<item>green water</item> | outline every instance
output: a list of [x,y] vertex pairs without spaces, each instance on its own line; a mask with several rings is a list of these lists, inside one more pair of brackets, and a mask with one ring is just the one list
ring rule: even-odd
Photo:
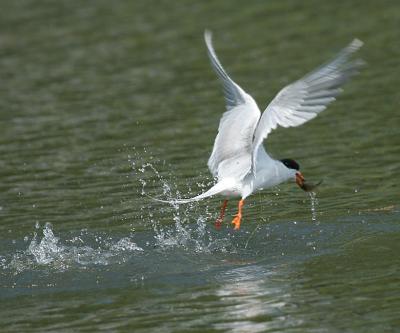
[[[0,332],[70,332],[74,331],[143,332],[400,332],[400,223],[399,186],[400,161],[399,110],[400,63],[399,24],[400,7],[397,1],[159,1],[2,1],[0,15]],[[221,203],[219,198],[177,208],[151,201],[146,195],[162,197],[187,197],[204,191],[213,182],[206,165],[224,106],[222,90],[209,65],[203,40],[204,28],[213,30],[216,51],[229,74],[256,99],[261,108],[284,86],[330,58],[356,36],[366,43],[358,55],[368,63],[360,74],[346,86],[345,93],[318,118],[299,128],[277,130],[268,138],[267,149],[277,158],[296,158],[305,176],[311,180],[324,180],[314,202],[294,184],[286,184],[247,199],[241,231],[233,232],[229,223],[237,204],[230,201],[225,225],[220,232],[212,228]]]

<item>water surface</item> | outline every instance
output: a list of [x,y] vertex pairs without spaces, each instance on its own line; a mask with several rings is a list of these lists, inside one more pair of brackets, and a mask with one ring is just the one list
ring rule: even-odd
[[[353,1],[339,4],[315,1],[226,2],[102,1],[84,3],[23,0],[4,3],[0,16],[0,232],[0,327],[2,332],[84,331],[185,332],[389,332],[400,330],[400,269],[400,215],[398,177],[400,171],[399,102],[398,2]],[[205,190],[213,183],[206,166],[224,104],[221,88],[209,65],[202,36],[205,27],[213,31],[216,51],[229,74],[264,107],[279,89],[325,61],[355,37],[366,42],[359,55],[368,63],[360,75],[346,86],[344,94],[319,117],[302,127],[275,131],[265,145],[275,158],[295,158],[307,178],[324,181],[314,199],[288,183],[248,198],[241,230],[234,233],[229,223],[237,204],[230,201],[224,228],[217,232],[212,225],[219,212],[220,198],[178,207],[155,202],[147,197],[189,197]]]

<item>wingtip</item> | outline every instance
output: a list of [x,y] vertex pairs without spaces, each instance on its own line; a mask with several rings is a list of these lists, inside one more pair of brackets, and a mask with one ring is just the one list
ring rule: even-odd
[[356,50],[357,50],[362,47],[364,43],[360,40],[361,39],[356,38],[350,43],[350,48],[355,51]]

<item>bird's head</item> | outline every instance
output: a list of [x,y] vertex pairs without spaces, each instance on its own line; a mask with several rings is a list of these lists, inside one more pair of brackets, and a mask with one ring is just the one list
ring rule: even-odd
[[279,161],[281,161],[293,176],[294,179],[298,186],[305,191],[309,192],[314,190],[316,187],[322,183],[322,181],[316,184],[311,184],[306,182],[304,177],[300,171],[300,166],[295,160],[291,159],[283,159]]
[[291,159],[283,159],[281,160],[280,160],[285,166],[288,170],[289,169],[290,174],[293,174],[294,179],[301,189],[302,189],[305,181],[304,177],[300,171],[300,166],[295,160]]

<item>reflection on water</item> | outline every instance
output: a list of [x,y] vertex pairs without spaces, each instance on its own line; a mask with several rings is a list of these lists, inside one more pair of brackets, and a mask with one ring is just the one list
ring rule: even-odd
[[227,271],[217,276],[217,279],[223,282],[220,287],[216,292],[226,307],[220,323],[215,324],[215,329],[227,329],[231,332],[263,332],[277,326],[273,319],[283,316],[282,309],[286,305],[285,300],[288,296],[287,291],[282,289],[286,286],[273,281],[277,272],[272,268],[269,272],[261,266],[253,265],[236,268]]

